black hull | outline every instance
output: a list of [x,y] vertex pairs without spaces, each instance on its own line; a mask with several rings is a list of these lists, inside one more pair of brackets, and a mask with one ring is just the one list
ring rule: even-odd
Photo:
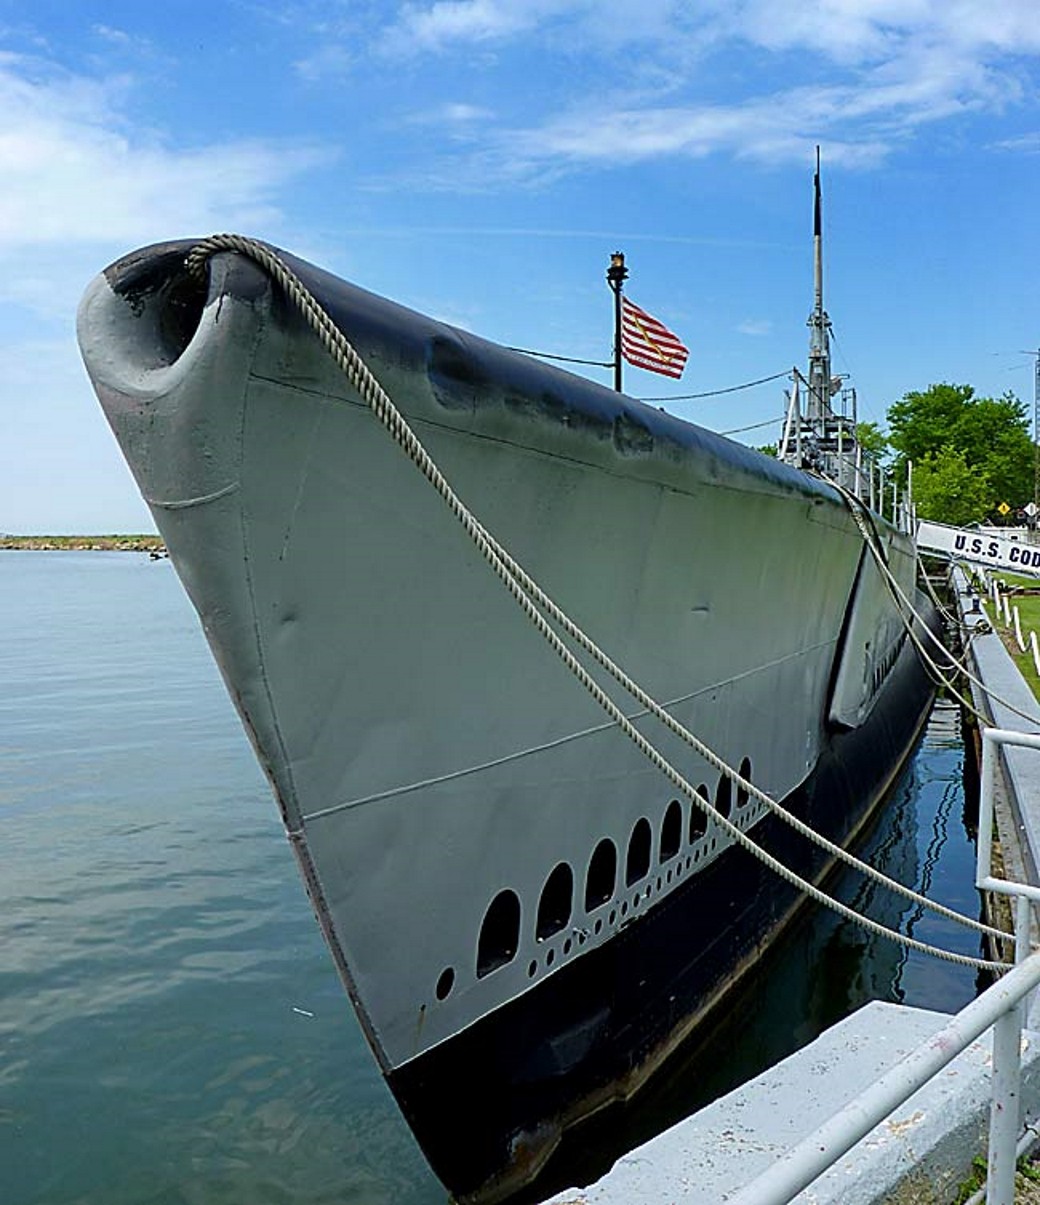
[[[535,1180],[566,1129],[637,1090],[695,1030],[706,1029],[724,997],[803,902],[803,896],[740,847],[734,846],[605,945],[568,964],[526,993],[422,1056],[388,1074],[389,1083],[436,1174],[457,1198],[485,1202],[504,1199]],[[812,776],[784,802],[789,810],[838,843],[853,842],[887,792],[918,739],[935,693],[908,641],[867,721],[857,730],[832,733]],[[770,815],[753,829],[756,841],[805,878],[819,882],[833,864],[826,854]]]

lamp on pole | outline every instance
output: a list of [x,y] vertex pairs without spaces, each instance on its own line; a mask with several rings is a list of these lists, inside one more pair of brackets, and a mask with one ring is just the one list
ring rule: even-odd
[[621,299],[623,282],[628,276],[624,254],[619,251],[612,253],[606,279],[614,295],[614,390],[622,392],[621,315]]

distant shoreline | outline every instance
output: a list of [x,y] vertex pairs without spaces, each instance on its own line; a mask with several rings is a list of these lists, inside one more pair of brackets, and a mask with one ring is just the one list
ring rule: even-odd
[[143,552],[158,555],[166,555],[166,547],[161,537],[153,535],[128,534],[124,535],[0,535],[0,551],[114,551]]

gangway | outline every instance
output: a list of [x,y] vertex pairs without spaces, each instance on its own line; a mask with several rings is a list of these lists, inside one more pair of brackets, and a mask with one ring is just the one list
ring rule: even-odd
[[963,528],[922,520],[917,525],[916,543],[921,550],[953,560],[973,563],[987,568],[1031,576],[1040,577],[1040,546],[1012,536],[1000,535],[991,529]]

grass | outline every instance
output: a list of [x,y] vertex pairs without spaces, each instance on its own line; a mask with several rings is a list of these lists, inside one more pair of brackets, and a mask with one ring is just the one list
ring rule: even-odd
[[[1017,577],[1013,575],[1002,575],[1001,579],[1009,589],[1009,606],[1018,608],[1022,634],[1027,644],[1027,650],[1024,654],[1019,650],[1013,629],[1004,627],[1002,614],[997,617],[996,627],[1010,654],[1036,697],[1040,700],[1040,676],[1037,672],[1029,646],[1029,630],[1036,631],[1040,640],[1040,583],[1034,578]],[[990,601],[989,611],[992,616],[994,609]]]
[[[1027,1157],[1019,1160],[1016,1173],[1014,1199],[1016,1205],[1038,1205],[1040,1201],[1040,1170]],[[973,1170],[972,1175],[959,1186],[953,1205],[962,1205],[984,1185],[987,1172],[987,1163],[984,1157],[977,1155],[972,1164]]]

